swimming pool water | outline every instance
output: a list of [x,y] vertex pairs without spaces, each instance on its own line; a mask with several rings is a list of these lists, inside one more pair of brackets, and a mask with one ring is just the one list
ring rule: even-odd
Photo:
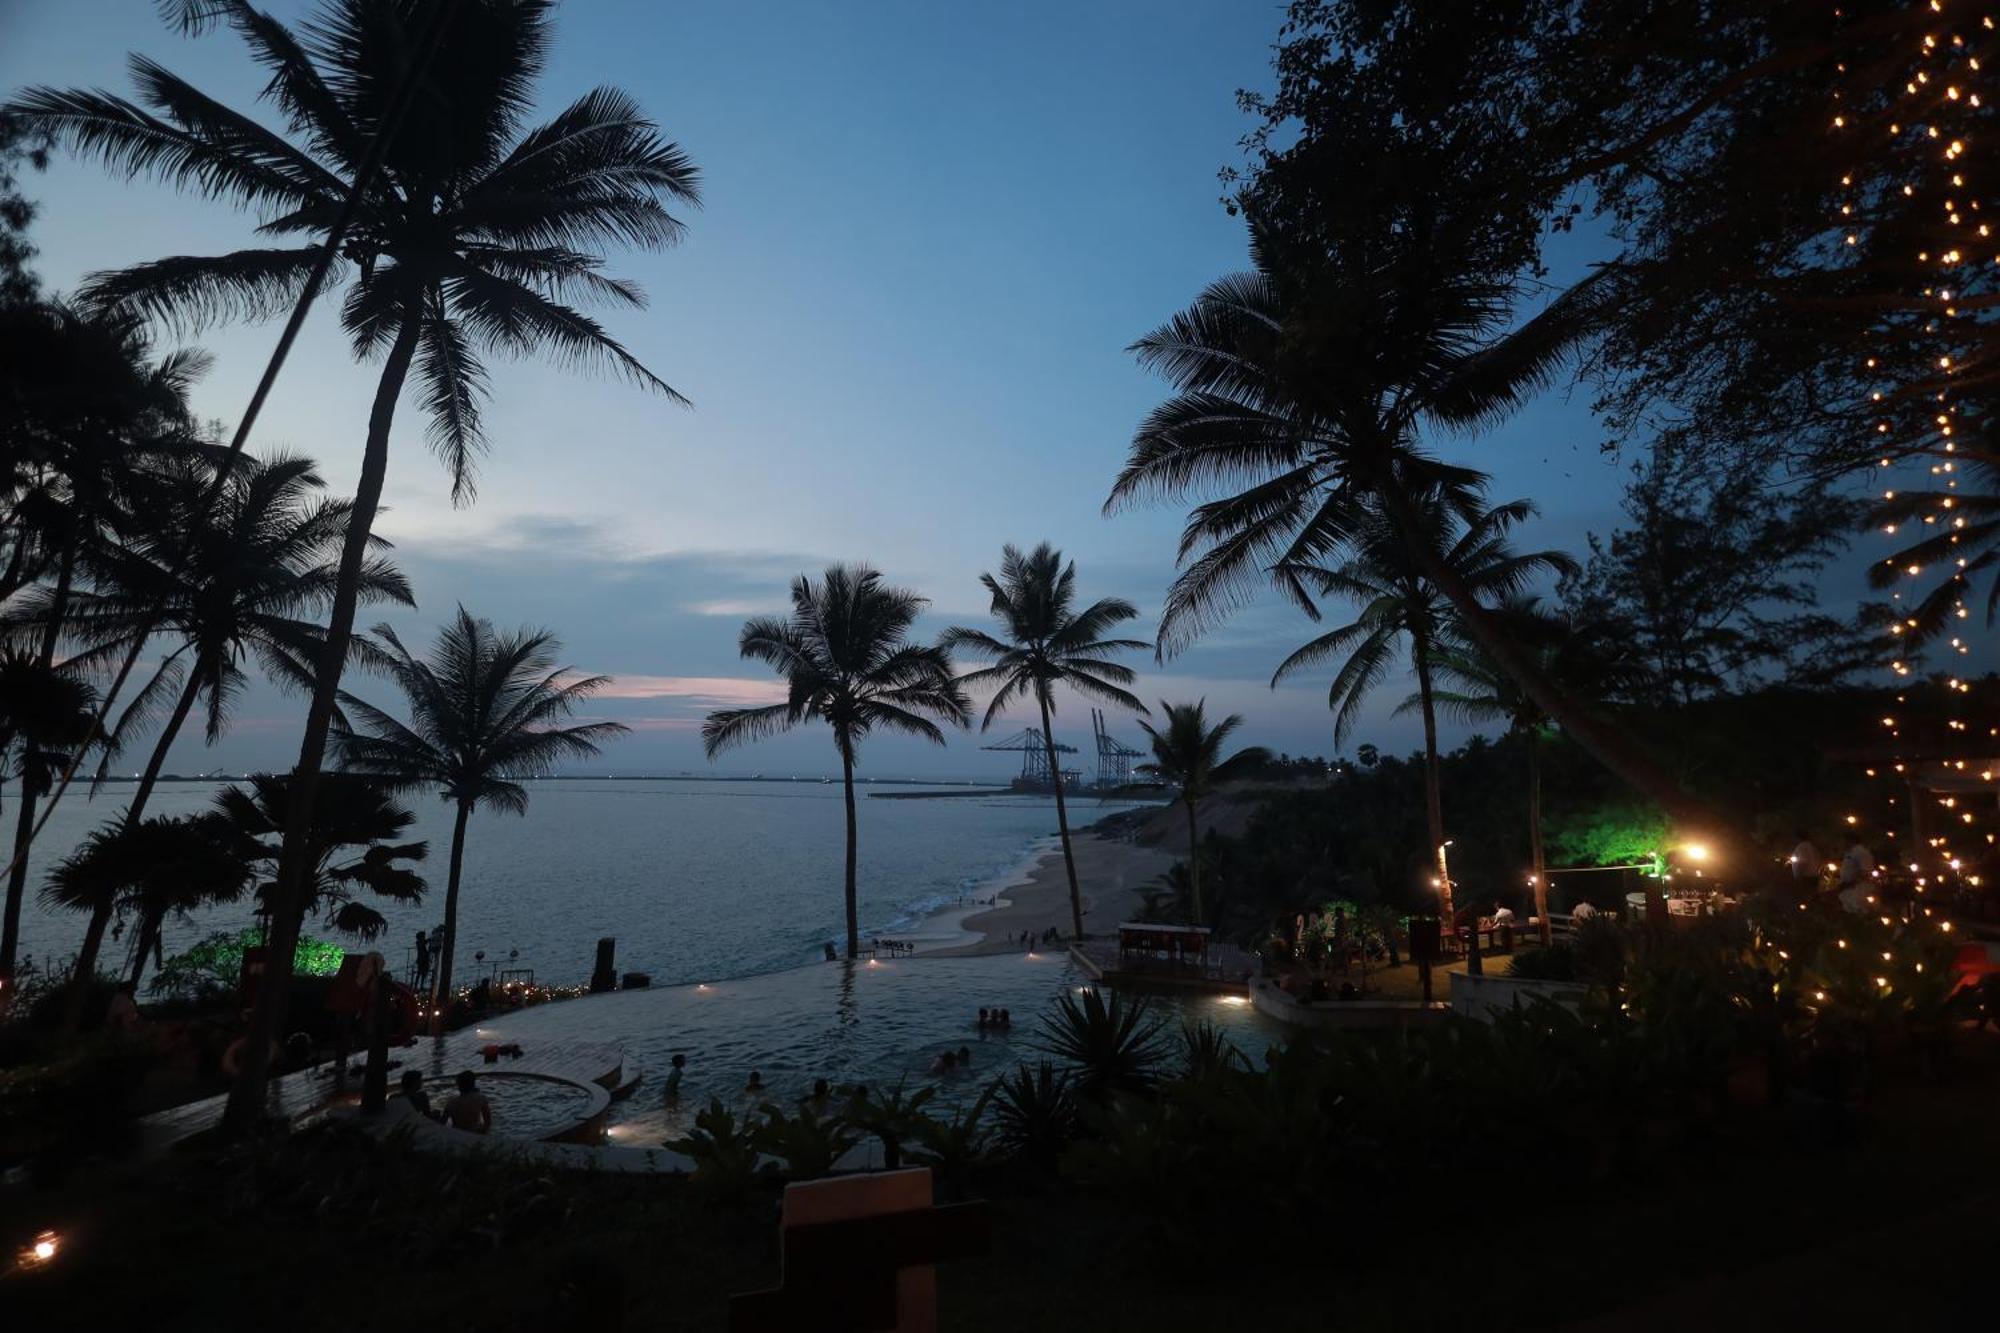
[[[576,1041],[619,1046],[644,1076],[634,1094],[611,1107],[612,1140],[632,1144],[654,1144],[682,1133],[713,1096],[741,1113],[768,1101],[788,1105],[809,1094],[816,1077],[838,1086],[862,1081],[875,1089],[936,1087],[934,1106],[944,1110],[970,1101],[996,1073],[1042,1058],[1042,1020],[1060,989],[1082,986],[1086,979],[1063,952],[955,958],[908,958],[871,964],[838,962],[710,984],[637,990],[542,1006],[490,1021],[479,1029],[480,1036],[520,1044],[530,1055]],[[1184,1022],[1207,1021],[1222,1029],[1253,1061],[1284,1040],[1284,1031],[1239,1000],[1203,995],[1150,998],[1170,1035]],[[964,1046],[971,1054],[969,1071],[939,1077],[928,1072],[937,1054]],[[664,1077],[675,1053],[688,1057],[679,1097],[671,1102],[661,1094]],[[1011,1009],[1012,1029],[979,1031],[975,1019],[980,1007]],[[762,1075],[763,1093],[744,1091],[752,1069]]]

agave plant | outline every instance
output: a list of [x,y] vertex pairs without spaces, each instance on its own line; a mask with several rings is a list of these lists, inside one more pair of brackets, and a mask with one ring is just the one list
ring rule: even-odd
[[1200,1021],[1193,1024],[1184,1024],[1180,1030],[1181,1058],[1179,1077],[1190,1082],[1214,1082],[1229,1071],[1248,1069],[1248,1062],[1230,1039],[1208,1021]]
[[1056,1009],[1042,1019],[1044,1046],[1074,1067],[1078,1091],[1092,1097],[1119,1091],[1143,1091],[1156,1082],[1168,1051],[1161,1035],[1165,1021],[1154,1016],[1146,1000],[1127,1002],[1114,991],[1108,999],[1097,988],[1084,988],[1080,996],[1058,995]]
[[1070,1075],[1045,1060],[1033,1069],[1023,1064],[991,1085],[995,1143],[1007,1153],[1045,1169],[1052,1169],[1066,1146],[1076,1138],[1078,1127],[1077,1106]]

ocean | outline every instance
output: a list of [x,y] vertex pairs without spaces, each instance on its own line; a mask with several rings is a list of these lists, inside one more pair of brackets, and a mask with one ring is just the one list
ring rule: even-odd
[[[534,782],[526,816],[479,811],[469,824],[455,972],[467,984],[496,967],[531,968],[543,984],[572,984],[588,979],[598,937],[614,937],[618,970],[648,973],[657,986],[770,973],[820,959],[824,942],[844,937],[842,894],[844,814],[840,784],[781,781],[574,779]],[[868,784],[859,789],[859,914],[864,937],[917,934],[932,916],[1022,869],[1056,828],[1053,800],[1043,797],[965,794],[966,788]],[[113,783],[89,801],[75,792],[60,805],[35,847],[23,920],[23,953],[38,960],[66,962],[81,940],[83,917],[42,909],[35,895],[49,868],[129,800],[130,787]],[[365,947],[309,922],[308,934],[381,951],[398,972],[407,966],[416,931],[441,922],[452,811],[439,799],[413,794],[407,802],[419,818],[410,838],[428,840],[427,896],[413,907],[373,900],[391,923],[383,939]],[[248,902],[205,908],[164,928],[168,957],[211,932],[248,926],[253,920]],[[224,784],[180,782],[159,787],[149,813],[184,814],[206,809]],[[1077,827],[1128,805],[1085,799],[1070,802]],[[959,793],[943,799],[873,799],[869,793],[929,791]],[[124,942],[107,942],[106,967],[124,957]]]

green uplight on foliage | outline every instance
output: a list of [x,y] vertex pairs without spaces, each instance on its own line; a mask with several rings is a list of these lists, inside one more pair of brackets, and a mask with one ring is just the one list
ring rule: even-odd
[[1645,862],[1650,868],[1646,873],[1657,875],[1665,871],[1660,849],[1673,843],[1672,823],[1665,813],[1651,806],[1623,804],[1604,806],[1549,820],[1544,829],[1551,860],[1574,865],[1630,865]]
[[[213,933],[165,963],[149,989],[161,993],[184,994],[208,988],[233,988],[240,975],[245,950],[265,944],[265,933],[260,926],[233,932]],[[294,975],[323,977],[337,974],[346,953],[338,944],[301,935],[294,951]]]

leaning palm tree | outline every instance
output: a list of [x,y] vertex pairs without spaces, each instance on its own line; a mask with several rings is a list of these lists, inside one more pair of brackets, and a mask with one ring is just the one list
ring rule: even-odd
[[[1514,293],[1431,253],[1415,229],[1400,238],[1372,236],[1308,263],[1278,263],[1262,235],[1253,239],[1256,269],[1211,283],[1192,306],[1132,346],[1142,364],[1166,377],[1175,392],[1141,424],[1105,508],[1216,489],[1222,493],[1193,509],[1181,538],[1184,569],[1168,596],[1159,636],[1163,655],[1177,651],[1249,596],[1274,571],[1333,560],[1366,515],[1379,510],[1408,534],[1424,528],[1419,498],[1441,487],[1474,498],[1478,476],[1442,464],[1422,448],[1423,432],[1483,426],[1503,417],[1549,379],[1616,289],[1601,275],[1582,281],[1509,333]],[[1543,678],[1481,605],[1478,597],[1421,542],[1416,556],[1475,638],[1588,752],[1689,824],[1726,831],[1730,823],[1696,802],[1633,740]]]
[[971,653],[993,659],[994,665],[961,676],[961,685],[996,688],[982,721],[983,731],[1012,700],[1032,694],[1039,708],[1043,741],[1053,785],[1076,938],[1084,937],[1083,916],[1059,765],[1052,729],[1055,684],[1063,683],[1082,694],[1143,713],[1146,707],[1124,687],[1136,679],[1131,669],[1107,659],[1114,653],[1148,648],[1143,641],[1104,638],[1110,628],[1137,617],[1137,609],[1122,599],[1102,599],[1079,611],[1075,609],[1075,566],[1045,541],[1025,556],[1011,544],[1004,547],[1000,576],[980,575],[991,597],[990,611],[1002,629],[998,637],[976,629],[953,627],[940,640],[947,651]]
[[[211,464],[186,467],[173,494],[181,512],[112,555],[97,588],[79,594],[70,617],[70,633],[97,653],[121,654],[150,633],[178,641],[122,712],[98,776],[102,779],[121,740],[163,706],[169,710],[124,815],[129,822],[141,819],[175,739],[198,702],[205,704],[205,740],[213,745],[225,731],[232,705],[248,682],[241,663],[252,656],[280,688],[310,689],[324,632],[317,621],[333,597],[351,504],[323,497],[324,483],[309,459],[280,457],[266,462],[245,457],[231,461],[219,487],[213,486]],[[415,605],[406,578],[378,553],[363,564],[358,599]]]
[[[225,21],[246,43],[285,126],[282,134],[222,104],[144,56],[130,62],[143,106],[96,90],[27,89],[4,111],[127,177],[143,172],[262,213],[260,233],[280,243],[210,256],[175,256],[92,277],[86,298],[192,324],[229,315],[267,317],[303,296],[332,237],[350,284],[341,314],[357,357],[381,359],[352,513],[295,771],[301,784],[279,896],[300,892],[307,821],[353,629],[367,547],[381,498],[395,407],[413,369],[457,501],[472,496],[472,457],[484,444],[481,413],[489,382],[481,355],[550,356],[567,364],[602,365],[679,402],[681,398],[572,300],[642,306],[639,287],[605,275],[595,249],[616,244],[656,250],[678,240],[684,227],[663,201],[698,204],[698,171],[622,91],[600,86],[533,129],[526,122],[551,39],[548,0],[491,0],[442,8],[394,0],[325,0],[313,20],[295,32],[242,0],[181,5],[187,27]],[[239,1133],[257,1113],[268,1049],[282,1016],[294,941],[273,939],[274,984],[264,989],[225,1123]]]
[[1335,711],[1336,744],[1348,737],[1366,698],[1392,668],[1405,641],[1416,681],[1424,734],[1426,809],[1431,858],[1436,862],[1441,914],[1451,919],[1452,889],[1443,851],[1445,844],[1434,693],[1434,660],[1452,620],[1452,607],[1428,571],[1441,565],[1482,598],[1503,598],[1548,575],[1575,571],[1574,561],[1555,550],[1517,555],[1505,542],[1510,529],[1535,511],[1531,501],[1521,500],[1483,510],[1461,520],[1456,506],[1434,496],[1418,501],[1422,525],[1413,536],[1383,512],[1364,514],[1354,535],[1349,558],[1333,568],[1301,564],[1285,571],[1287,577],[1316,597],[1342,597],[1361,605],[1356,620],[1319,636],[1289,655],[1274,672],[1272,685],[1297,672],[1342,657],[1329,688],[1329,704]]
[[[0,792],[11,779],[25,811],[31,811],[34,799],[51,785],[56,772],[80,746],[86,745],[95,734],[96,691],[66,664],[46,666],[37,652],[0,647]],[[0,987],[10,982],[19,933],[23,896],[9,891],[4,903],[4,923],[0,932]],[[24,869],[26,856],[16,853]]]
[[1189,704],[1161,703],[1163,722],[1159,729],[1144,720],[1139,723],[1150,739],[1153,761],[1138,766],[1137,770],[1178,786],[1188,822],[1190,895],[1195,925],[1207,922],[1200,888],[1198,810],[1199,800],[1220,785],[1270,761],[1270,752],[1262,747],[1246,747],[1225,759],[1221,751],[1229,736],[1242,724],[1242,716],[1233,714],[1211,727],[1205,716],[1205,699]]
[[479,806],[525,815],[529,792],[517,779],[546,775],[565,761],[592,758],[604,742],[628,730],[614,721],[564,725],[577,706],[611,682],[606,676],[577,676],[556,663],[561,644],[547,631],[497,632],[489,621],[472,617],[461,605],[454,620],[441,630],[428,660],[413,656],[388,626],[377,626],[375,656],[405,696],[410,719],[407,723],[352,695],[341,696],[349,725],[337,726],[332,740],[344,766],[404,789],[432,788],[455,809],[442,932],[436,970],[438,1033],[449,1001],[466,835],[470,817]]
[[711,712],[703,726],[704,749],[711,759],[733,746],[784,732],[804,722],[823,721],[831,728],[842,766],[846,816],[845,897],[847,957],[858,956],[857,831],[854,767],[861,740],[877,729],[919,736],[942,745],[945,737],[937,722],[966,727],[972,710],[945,648],[909,643],[907,634],[927,600],[913,592],[885,584],[878,572],[865,566],[828,566],[818,584],[802,574],[791,584],[791,617],[759,617],[745,623],[739,641],[740,656],[769,664],[786,681],[786,702]]
[[[68,612],[105,546],[143,527],[155,498],[156,464],[188,448],[196,436],[187,393],[208,362],[199,352],[177,351],[156,358],[143,320],[130,311],[81,311],[51,302],[0,308],[0,403],[0,486],[5,486],[10,546],[0,577],[0,595],[8,604],[8,636],[24,644],[41,670],[53,670]],[[17,924],[27,882],[40,786],[22,787],[6,883],[6,921]],[[11,929],[0,935],[0,981],[12,976],[18,935]],[[23,746],[22,763],[32,771],[49,765],[32,735]]]

